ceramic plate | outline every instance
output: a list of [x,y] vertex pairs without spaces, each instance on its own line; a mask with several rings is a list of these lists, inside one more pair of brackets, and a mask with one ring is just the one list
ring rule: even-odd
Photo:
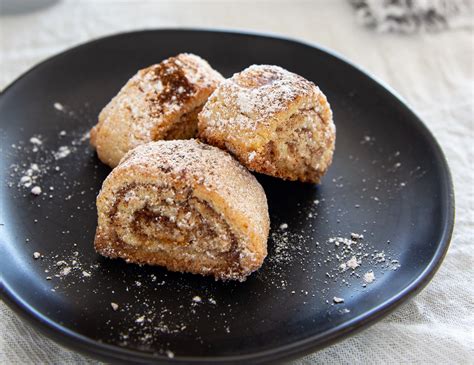
[[[4,90],[0,96],[1,176],[0,252],[3,300],[23,318],[64,346],[106,361],[197,363],[257,363],[292,358],[314,351],[374,323],[427,284],[440,264],[448,246],[454,221],[453,188],[446,160],[433,136],[405,102],[363,71],[329,51],[303,42],[257,34],[200,30],[152,30],[110,36],[73,48],[36,66]],[[110,169],[101,163],[88,143],[87,131],[96,123],[98,113],[137,70],[184,51],[199,54],[226,77],[252,64],[276,64],[312,80],[323,90],[331,104],[337,129],[336,150],[332,166],[319,187],[257,175],[267,194],[271,220],[269,254],[262,268],[243,283],[223,282],[189,274],[170,273],[159,267],[139,266],[101,257],[92,249],[96,223],[95,197]],[[36,184],[43,192],[37,197],[29,192]]]

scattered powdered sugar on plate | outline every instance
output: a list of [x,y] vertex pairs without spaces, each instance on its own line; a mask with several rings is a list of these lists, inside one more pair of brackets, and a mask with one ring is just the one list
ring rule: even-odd
[[274,251],[272,255],[269,255],[268,260],[273,263],[283,264],[289,262],[293,260],[296,252],[301,250],[303,241],[304,241],[304,236],[300,234],[288,231],[288,226],[285,222],[285,224],[280,225],[280,231],[275,231],[270,234],[274,242]]
[[[67,290],[90,291],[102,298],[102,294],[111,293],[109,298],[100,302],[104,311],[113,317],[99,324],[110,328],[110,335],[119,337],[121,346],[142,346],[170,358],[179,355],[179,349],[170,348],[169,344],[159,342],[163,335],[183,335],[199,338],[200,332],[195,326],[196,320],[209,318],[212,308],[223,308],[213,329],[219,335],[231,334],[234,304],[210,289],[192,290],[186,276],[180,277],[178,284],[167,279],[167,274],[155,269],[137,267],[124,274],[113,271],[117,266],[108,269],[109,261],[105,264],[96,256],[88,256],[68,238],[73,227],[64,224],[59,232],[62,246],[53,253],[45,252],[42,247],[33,246],[34,237],[25,237],[25,245],[29,245],[28,259],[44,271],[44,279],[51,290],[66,294]],[[309,204],[300,208],[297,219],[273,216],[267,258],[263,267],[248,280],[264,281],[266,287],[277,288],[277,300],[290,297],[304,304],[319,301],[339,315],[349,315],[350,293],[370,293],[377,289],[385,273],[390,273],[400,268],[399,257],[393,257],[389,246],[397,243],[386,242],[384,247],[374,236],[369,222],[362,226],[331,232],[329,237],[319,234],[316,223],[327,218],[329,212],[337,212],[337,220],[344,222],[346,211],[332,198],[325,198],[316,194],[309,198]],[[51,199],[60,209],[64,204],[69,210],[63,213],[73,222],[75,211],[87,210],[95,213],[94,197],[83,197],[98,191],[85,188],[71,178],[68,165],[85,159],[92,160],[93,153],[88,145],[88,130],[58,130],[56,139],[35,134],[11,146],[11,153],[23,153],[27,158],[19,164],[10,166],[9,186],[15,189],[21,199],[30,199],[32,206],[46,205]],[[377,207],[384,204],[377,190],[368,192],[362,190],[358,209],[363,209],[367,201]],[[160,290],[171,290],[184,299],[179,304],[168,302],[160,297]],[[341,190],[350,188],[350,182],[340,176],[326,182]],[[392,161],[385,162],[387,168],[395,174],[406,165],[398,163],[398,155],[394,152]],[[381,190],[384,183],[394,189],[404,189],[410,181],[400,181],[380,182]],[[288,275],[288,267],[296,267],[301,275],[301,283]],[[97,279],[108,275],[113,280],[123,280],[118,284],[102,284]],[[73,115],[70,109],[60,103],[61,107],[53,106],[61,115]],[[375,138],[368,136],[360,142],[368,146],[375,146]],[[423,176],[422,168],[412,171],[413,179]],[[44,222],[48,217],[38,216],[32,224]],[[329,282],[336,282],[341,290],[330,289]],[[315,275],[316,269],[325,271],[323,275]],[[154,270],[152,274],[146,274],[147,270]]]
[[[24,157],[23,161],[9,166],[9,178],[6,182],[8,187],[12,188],[16,186],[19,190],[26,198],[26,192],[43,200],[56,198],[55,189],[55,184],[60,184],[67,189],[71,191],[71,193],[60,198],[65,200],[69,200],[68,196],[72,196],[82,192],[77,190],[79,183],[75,181],[71,181],[69,176],[63,171],[62,164],[63,159],[67,165],[74,163],[70,159],[72,155],[74,161],[80,160],[81,156],[73,157],[79,153],[82,155],[86,153],[92,156],[94,152],[91,149],[88,144],[89,134],[89,129],[85,130],[73,130],[68,133],[62,130],[57,133],[57,138],[53,139],[51,137],[48,140],[38,133],[25,140],[21,140],[11,145],[10,150],[5,152],[12,154],[20,154]],[[57,144],[61,139],[62,145],[57,148]]]
[[[82,255],[77,251],[67,252],[65,251],[61,254],[56,254],[52,255],[44,254],[42,256],[42,263],[45,268],[44,271],[46,275],[45,279],[53,281],[53,289],[56,290],[76,285],[79,283],[85,283],[93,276],[93,272],[98,268],[97,264],[87,264]],[[66,282],[65,279],[69,276],[71,277]]]
[[[91,291],[99,296],[108,291],[114,293],[116,289],[112,287],[105,287],[96,278],[107,265],[102,265],[96,254],[90,256],[91,247],[86,249],[85,255],[77,244],[68,240],[74,225],[75,211],[95,211],[95,200],[96,189],[84,187],[70,175],[76,171],[70,168],[69,164],[90,164],[94,153],[88,145],[89,133],[83,130],[59,130],[56,139],[46,139],[38,135],[32,140],[20,141],[11,146],[11,153],[15,154],[19,152],[26,158],[21,163],[10,166],[9,181],[6,182],[18,199],[29,199],[33,207],[50,206],[55,209],[64,210],[65,219],[70,218],[71,225],[60,224],[61,245],[52,252],[29,251],[30,259],[38,262],[51,292],[60,292],[63,296],[72,290],[76,292]],[[170,308],[158,297],[155,302],[149,298],[143,299],[149,292],[151,286],[156,289],[167,285],[166,281],[151,274],[148,278],[137,277],[133,285],[125,288],[131,295],[128,301],[102,303],[104,307],[121,318],[118,327],[127,329],[119,332],[109,322],[99,325],[110,326],[110,336],[118,338],[123,346],[134,346],[138,343],[142,346],[151,346],[164,334],[176,334],[186,331],[193,335],[194,328],[190,327],[196,317],[217,306],[217,302],[208,291],[193,296],[188,309]],[[174,358],[174,351],[165,344],[159,348],[154,345],[154,351],[170,358]],[[225,334],[230,333],[230,325],[225,317],[221,321],[220,331]],[[49,219],[48,214],[40,213],[38,219],[34,219],[32,225]],[[35,245],[34,237],[25,237],[25,245]],[[70,201],[75,201],[72,210]],[[97,174],[90,177],[97,180]],[[83,227],[89,229],[96,227]]]
[[[276,223],[273,217],[269,245],[269,252],[267,260],[271,268],[271,272],[256,274],[262,280],[267,280],[281,290],[288,290],[291,295],[300,296],[304,305],[307,301],[306,297],[323,297],[328,305],[341,304],[334,301],[333,297],[340,298],[340,293],[332,292],[330,282],[337,283],[343,288],[351,288],[355,294],[366,289],[368,283],[374,283],[376,277],[382,276],[388,272],[396,271],[400,266],[398,257],[393,257],[390,240],[380,242],[375,239],[374,233],[370,231],[371,227],[375,227],[377,222],[363,222],[361,231],[352,230],[346,233],[339,232],[329,237],[321,237],[316,228],[324,217],[335,214],[338,218],[336,222],[342,224],[347,212],[342,204],[344,197],[343,193],[335,196],[312,199],[312,204],[303,203],[305,207],[298,210],[298,217],[292,220],[292,223],[282,222]],[[399,182],[390,180],[384,181],[378,179],[374,193],[370,195],[364,185],[361,190],[360,201],[353,206],[357,209],[364,209],[366,204],[364,199],[370,199],[379,207],[386,204],[376,197],[377,192],[383,186],[393,187],[395,192],[399,187]],[[286,275],[289,267],[294,268],[301,267],[303,277],[307,282],[316,281],[320,284],[316,288],[307,285],[295,286],[290,277]],[[347,180],[342,176],[332,178],[333,186],[338,189],[351,189],[352,181]],[[402,164],[397,164],[396,160],[401,155],[397,152],[390,156],[390,162],[380,167],[388,171],[394,166],[401,168]],[[324,279],[312,273],[311,267],[318,268],[318,273],[322,268],[326,269]],[[375,147],[375,138],[368,137],[363,139],[363,143]],[[301,222],[305,222],[305,229],[301,230]],[[345,309],[341,314],[349,313],[350,309]],[[354,156],[350,156],[350,160],[358,161]],[[366,176],[363,182],[371,178]],[[384,244],[387,249],[380,249]],[[372,284],[372,289],[377,287]]]

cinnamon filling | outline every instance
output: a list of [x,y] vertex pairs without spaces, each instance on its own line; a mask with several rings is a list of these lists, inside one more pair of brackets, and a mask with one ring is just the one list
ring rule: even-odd
[[124,244],[153,252],[161,250],[176,250],[188,254],[204,254],[227,261],[231,266],[238,266],[239,256],[237,239],[227,223],[208,203],[193,196],[190,188],[181,191],[165,186],[131,184],[119,191],[109,215],[120,241]]
[[[285,143],[276,144],[270,141],[266,147],[266,151],[267,159],[274,162],[278,167],[278,170],[283,170],[298,171],[303,176],[309,173],[320,175],[321,173],[315,165],[315,161],[320,159],[328,142],[321,138],[321,132],[316,128],[317,124],[314,120],[315,117],[319,119],[318,123],[322,124],[323,122],[316,110],[312,108],[300,109],[297,114],[290,116],[284,130],[281,126],[277,130],[280,134],[286,132],[287,136]],[[307,140],[309,143],[299,143],[295,141]]]
[[201,105],[182,115],[179,119],[179,121],[172,124],[171,127],[162,138],[166,140],[185,139],[193,138],[197,134],[198,116],[204,104]]

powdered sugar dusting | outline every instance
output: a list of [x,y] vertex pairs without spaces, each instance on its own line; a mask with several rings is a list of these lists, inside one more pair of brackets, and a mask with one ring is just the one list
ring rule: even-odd
[[285,108],[289,102],[293,101],[298,97],[314,92],[315,85],[300,76],[290,72],[278,66],[262,65],[253,65],[240,73],[235,74],[232,78],[225,82],[224,88],[228,87],[227,91],[231,94],[236,94],[236,105],[240,111],[246,114],[257,115],[263,119]]
[[[198,56],[191,54],[183,53],[138,71],[122,88],[119,92],[103,110],[97,130],[98,136],[101,136],[101,125],[108,125],[106,138],[110,139],[115,137],[109,133],[111,129],[120,134],[124,129],[128,130],[128,141],[121,149],[126,151],[140,144],[165,138],[167,132],[173,129],[174,123],[178,122],[182,116],[201,106],[223,78],[219,73],[211,68],[207,62]],[[121,142],[121,137],[115,139]]]
[[196,140],[187,140],[185,141],[162,141],[152,142],[138,147],[124,157],[118,169],[114,170],[112,174],[126,169],[133,166],[148,170],[169,171],[176,176],[181,176],[192,184],[197,183],[223,195],[230,206],[254,222],[252,228],[261,235],[265,235],[267,224],[263,219],[262,210],[266,209],[267,205],[265,194],[261,186],[251,174],[230,155],[215,147],[206,145]]
[[[201,114],[206,123],[214,128],[232,123],[237,129],[255,130],[259,124],[266,124],[271,116],[285,109],[292,102],[300,97],[319,94],[319,89],[311,82],[278,66],[266,65],[252,65],[243,71],[235,74],[229,79],[225,80],[212,95]],[[228,110],[236,110],[230,118]]]

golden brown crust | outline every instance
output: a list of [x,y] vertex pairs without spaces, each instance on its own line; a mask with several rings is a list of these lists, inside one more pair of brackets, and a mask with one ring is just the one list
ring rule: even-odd
[[325,96],[316,85],[302,77],[276,66],[254,65],[222,82],[208,100],[198,118],[198,137],[205,142],[228,151],[250,170],[290,180],[318,183],[331,164],[335,143],[335,129],[329,104]]
[[203,144],[196,140],[177,140],[152,142],[138,147],[128,153],[106,179],[97,200],[98,220],[95,242],[95,249],[104,256],[119,257],[131,262],[161,265],[173,271],[189,272],[215,276],[216,278],[241,280],[260,267],[267,253],[266,245],[269,229],[268,207],[263,189],[254,177],[228,154],[217,148]]
[[137,72],[100,113],[98,123],[91,131],[91,143],[97,150],[99,158],[111,167],[115,167],[126,152],[141,144],[160,139],[186,139],[195,137],[197,126],[197,115],[209,96],[223,79],[219,73],[211,68],[207,62],[199,57],[191,54],[180,54]]

